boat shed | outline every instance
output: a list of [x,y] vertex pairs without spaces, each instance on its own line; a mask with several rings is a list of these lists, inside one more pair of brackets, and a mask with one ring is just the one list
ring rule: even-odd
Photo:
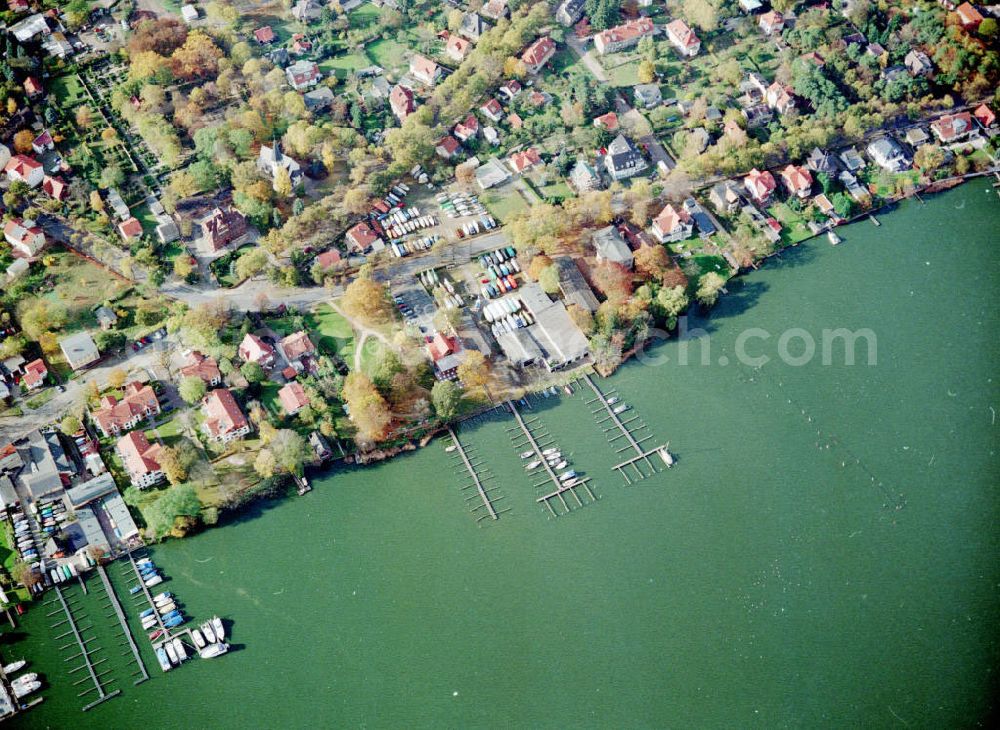
[[74,552],[88,546],[96,546],[102,548],[105,552],[110,552],[110,546],[97,518],[90,506],[83,506],[75,510],[77,520],[66,527],[64,531],[69,537]]
[[560,288],[564,300],[567,305],[575,305],[591,313],[596,312],[600,304],[576,263],[574,259],[568,256],[557,257],[555,261],[558,269]]
[[544,355],[537,341],[530,335],[531,327],[517,329],[499,335],[497,339],[499,344],[509,361],[516,367],[523,367],[540,362],[544,359]]
[[75,508],[82,506],[109,494],[117,493],[117,487],[110,473],[104,473],[69,489],[66,492],[71,504]]
[[13,484],[10,478],[4,474],[0,474],[0,509],[12,509],[18,505],[19,500]]
[[140,533],[121,495],[116,491],[102,499],[102,504],[109,517],[116,535],[120,540],[125,541],[138,537]]

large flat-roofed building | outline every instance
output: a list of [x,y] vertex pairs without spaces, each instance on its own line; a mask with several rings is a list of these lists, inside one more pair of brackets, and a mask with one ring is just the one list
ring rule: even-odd
[[66,455],[55,431],[41,432],[37,430],[30,433],[27,438],[27,444],[22,450],[22,459],[25,465],[19,478],[35,500],[61,492],[69,478],[75,471]]
[[599,303],[596,297],[576,263],[574,259],[568,256],[563,256],[555,259],[559,274],[560,288],[564,301],[567,305],[574,305],[592,313],[598,309]]
[[530,326],[499,335],[498,342],[511,363],[518,367],[540,364],[552,372],[585,358],[589,353],[589,346],[585,335],[575,324],[561,301],[553,302],[536,282],[521,288],[520,295],[523,303],[536,319]]

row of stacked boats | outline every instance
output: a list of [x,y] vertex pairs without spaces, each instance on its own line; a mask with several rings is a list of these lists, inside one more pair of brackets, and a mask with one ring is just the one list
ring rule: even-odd
[[533,474],[544,467],[555,474],[562,487],[568,488],[577,485],[582,477],[574,470],[569,468],[569,462],[557,447],[548,447],[541,452],[541,458],[529,459],[538,456],[534,450],[524,452],[520,454],[521,459],[527,461],[525,468],[529,474]]
[[[225,642],[225,632],[223,622],[217,615],[199,626],[190,630],[190,637],[200,658],[213,658],[226,653],[230,647]],[[182,663],[189,658],[187,647],[179,637],[165,639],[155,650],[156,656],[161,669],[165,672]]]
[[[21,699],[41,688],[42,684],[37,673],[33,672],[29,672],[14,678],[10,682],[11,688],[16,698]],[[4,674],[9,676],[25,667],[27,662],[23,659],[7,665],[3,667]]]

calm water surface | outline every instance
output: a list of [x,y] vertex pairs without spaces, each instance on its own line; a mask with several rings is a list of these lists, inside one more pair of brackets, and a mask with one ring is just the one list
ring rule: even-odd
[[[555,520],[537,503],[501,419],[465,426],[460,435],[498,477],[502,520],[476,523],[442,443],[378,467],[333,472],[306,497],[265,506],[236,524],[156,549],[155,556],[191,616],[231,618],[235,652],[215,661],[194,661],[164,676],[144,645],[152,680],[136,688],[96,595],[69,591],[95,628],[118,697],[85,714],[66,661],[42,608],[31,609],[5,657],[29,656],[51,684],[44,704],[19,720],[31,727],[350,727],[815,727],[819,726],[930,727],[972,725],[993,714],[998,656],[998,552],[997,365],[1000,200],[982,181],[882,217],[882,228],[856,223],[837,249],[820,239],[738,282],[703,327],[711,334],[711,365],[679,366],[676,341],[655,351],[671,360],[658,368],[632,364],[608,382],[680,459],[676,468],[628,487],[609,467],[617,459],[581,395],[538,402],[533,414],[592,481],[600,501]],[[790,366],[775,360],[757,370],[735,363],[735,338],[749,326],[773,333],[800,326],[819,339],[822,328],[871,328],[877,337],[877,366]],[[750,350],[775,355],[774,345],[758,341]]]

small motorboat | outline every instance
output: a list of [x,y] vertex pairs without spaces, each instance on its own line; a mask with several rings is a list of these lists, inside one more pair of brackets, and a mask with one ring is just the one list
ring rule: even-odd
[[182,624],[185,620],[183,615],[177,614],[163,621],[163,625],[168,628],[174,628]]
[[558,449],[554,447],[551,447],[544,450],[543,449],[542,455],[547,456],[553,454],[558,453]]
[[668,449],[670,443],[660,448],[658,452],[660,456],[664,463],[668,468],[674,466],[674,458]]
[[166,641],[163,646],[172,665],[175,665],[179,663],[178,657],[172,642]]
[[218,616],[213,616],[211,622],[218,642],[223,642],[225,637],[224,626],[222,621]]
[[617,415],[622,413],[628,410],[629,406],[626,404],[621,404],[613,409],[613,413]]
[[562,461],[561,461],[553,467],[553,469],[558,470],[562,469],[568,466],[568,462],[564,460]]
[[445,452],[447,453],[451,453],[455,451],[457,447],[455,446],[457,445],[453,444],[445,448]]
[[197,649],[200,650],[206,647],[207,643],[204,637],[201,632],[199,628],[195,628],[191,630],[191,635]]
[[200,652],[200,656],[205,659],[217,657],[227,652],[229,647],[224,643],[212,643]]
[[560,481],[565,482],[575,477],[576,477],[576,472],[572,470],[568,470],[570,471],[565,472],[559,476]]
[[131,595],[135,595],[139,593],[142,589],[142,585],[137,584],[133,586],[129,589],[130,596]]
[[164,634],[164,632],[162,629],[158,629],[148,634],[150,642],[154,641]]
[[27,661],[23,659],[11,663],[2,667],[4,674],[11,674],[21,669],[27,665]]
[[607,404],[609,405],[613,405],[618,402],[619,398],[616,396],[611,396],[606,399]]
[[13,687],[15,697],[19,699],[24,697],[41,688],[41,683],[37,681],[17,685]]
[[146,619],[144,618],[151,616],[156,613],[154,608],[150,607],[139,614],[140,618]]
[[216,644],[216,638],[214,630],[210,622],[205,622],[200,628],[208,644]]
[[569,385],[564,385],[563,388],[564,393],[568,396],[572,395],[573,391]]
[[575,486],[580,483],[580,479],[576,477],[570,479],[563,483],[564,488],[570,488]]
[[535,460],[528,463],[525,467],[525,469],[530,471],[539,467],[543,463],[539,460]]
[[156,648],[155,652],[157,659],[162,671],[166,672],[171,669],[171,664],[169,658],[163,646]]
[[179,638],[174,638],[171,643],[179,662],[187,661],[188,657],[186,650],[182,642]]
[[148,631],[152,629],[157,625],[157,621],[155,616],[150,616],[143,619],[142,622],[142,628],[144,631]]
[[13,685],[26,684],[38,680],[38,674],[34,672],[29,672],[14,679],[11,683]]
[[149,557],[145,557],[139,559],[135,561],[137,565],[142,565],[147,564],[152,565],[152,561]]
[[827,232],[828,241],[829,239],[830,244],[835,246],[842,242],[842,240],[832,229]]
[[159,584],[163,582],[162,576],[156,575],[149,579],[144,581],[146,587],[152,587]]
[[523,452],[519,455],[522,460],[530,458],[534,455],[534,451],[526,451],[524,452]]
[[173,594],[170,592],[162,592],[153,597],[153,601],[160,601],[166,599],[173,598]]
[[174,603],[173,598],[169,597],[162,598],[154,598],[154,602],[155,606],[159,607],[165,605],[169,603]]
[[175,612],[177,608],[175,604],[171,601],[161,606],[156,607],[159,614],[165,616]]

